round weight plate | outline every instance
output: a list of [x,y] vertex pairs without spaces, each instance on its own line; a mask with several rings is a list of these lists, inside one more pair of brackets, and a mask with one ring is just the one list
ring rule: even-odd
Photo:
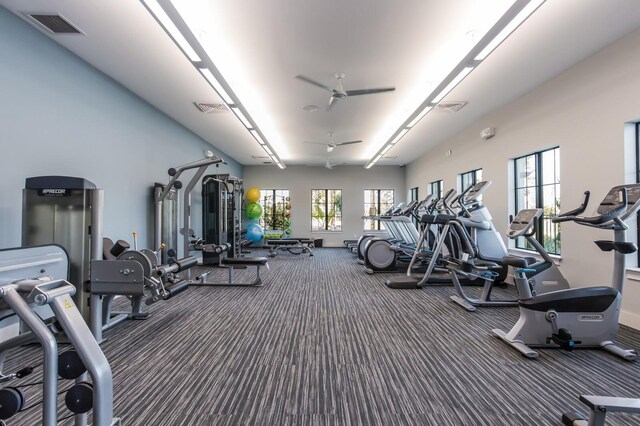
[[65,405],[72,413],[80,414],[88,412],[93,406],[93,388],[90,382],[81,382],[71,387],[67,392],[65,396]]
[[8,419],[18,413],[23,407],[25,400],[25,396],[19,389],[11,387],[0,389],[0,419],[4,420]]
[[71,350],[63,353],[59,355],[58,369],[58,373],[61,378],[66,379],[75,379],[79,377],[87,371],[80,358],[76,351]]

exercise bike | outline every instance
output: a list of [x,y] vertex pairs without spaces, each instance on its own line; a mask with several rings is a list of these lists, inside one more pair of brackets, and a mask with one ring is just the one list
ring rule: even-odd
[[614,262],[612,286],[576,288],[555,291],[539,295],[533,295],[526,274],[531,272],[526,259],[511,257],[504,258],[504,263],[516,268],[515,281],[519,296],[520,318],[509,332],[493,328],[492,333],[528,358],[538,358],[538,352],[532,349],[537,347],[550,348],[561,348],[569,351],[579,348],[599,348],[630,361],[637,358],[636,350],[622,349],[613,343],[613,339],[619,327],[618,320],[622,296],[626,255],[637,251],[637,245],[626,241],[626,220],[634,216],[640,206],[640,184],[614,186],[608,193],[598,207],[596,216],[590,217],[578,216],[585,211],[588,199],[577,209],[552,219],[556,223],[571,221],[581,225],[614,231],[614,241],[595,241],[599,248],[604,251],[614,251]]

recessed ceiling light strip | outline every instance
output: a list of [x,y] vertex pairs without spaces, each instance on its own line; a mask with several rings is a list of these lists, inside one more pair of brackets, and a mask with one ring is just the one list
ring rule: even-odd
[[285,166],[253,120],[248,112],[241,104],[239,100],[191,30],[170,0],[140,0],[151,14],[181,50],[231,109],[242,123],[263,148],[267,147],[272,151],[271,155],[278,167],[284,170]]
[[188,58],[193,62],[199,62],[201,59],[172,21],[159,3],[155,0],[143,0],[143,3],[151,13],[151,14],[155,16],[157,20],[174,41],[181,49]]
[[407,119],[375,154],[365,167],[367,169],[371,168],[380,158],[386,152],[393,146],[412,128],[425,116],[449,93],[461,82],[498,46],[535,11],[543,4],[545,0],[515,0],[512,5],[483,37],[427,97],[423,102]]

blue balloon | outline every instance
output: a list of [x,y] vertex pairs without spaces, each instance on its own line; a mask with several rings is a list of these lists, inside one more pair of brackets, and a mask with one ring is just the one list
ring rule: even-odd
[[247,232],[245,236],[245,238],[255,243],[260,242],[263,238],[264,236],[264,232],[263,228],[259,225],[255,223],[250,223],[247,227]]

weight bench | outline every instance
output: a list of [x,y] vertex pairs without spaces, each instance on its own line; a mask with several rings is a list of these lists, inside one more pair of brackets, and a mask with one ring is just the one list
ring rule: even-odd
[[[210,283],[204,282],[205,274],[198,277],[197,279],[199,282],[195,285],[208,286],[249,286],[260,287],[263,285],[261,280],[259,271],[261,266],[266,266],[268,269],[267,258],[265,257],[250,257],[228,258],[220,257],[219,267],[225,267],[229,270],[228,282],[216,283]],[[253,282],[241,283],[234,282],[234,270],[236,267],[244,269],[250,266],[256,266],[256,276]]]
[[304,253],[309,253],[309,257],[313,256],[312,248],[314,247],[314,240],[307,238],[287,238],[285,239],[272,239],[266,240],[269,251],[269,256],[274,258],[277,254],[277,251],[287,251],[292,254],[298,255]]

